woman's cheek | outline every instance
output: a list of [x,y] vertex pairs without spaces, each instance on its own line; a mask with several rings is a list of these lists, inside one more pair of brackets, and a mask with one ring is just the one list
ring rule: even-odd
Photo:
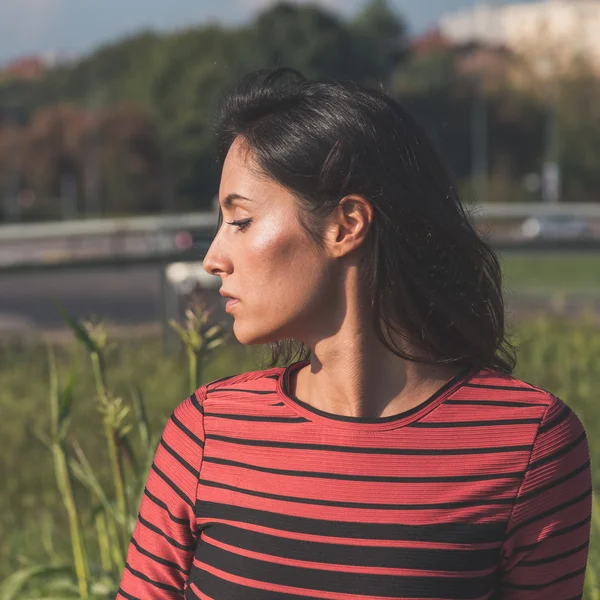
[[247,248],[247,255],[248,261],[252,261],[257,271],[277,274],[287,267],[301,251],[298,236],[285,229],[280,221],[275,219],[270,219],[261,223],[260,228],[257,228]]

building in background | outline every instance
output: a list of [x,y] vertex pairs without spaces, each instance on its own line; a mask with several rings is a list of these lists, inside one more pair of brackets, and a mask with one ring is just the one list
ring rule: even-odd
[[5,80],[38,80],[49,70],[55,68],[69,65],[74,61],[74,57],[68,54],[56,52],[52,51],[38,54],[24,56],[17,58],[3,66],[0,66],[0,81]]
[[548,0],[540,2],[504,5],[500,2],[479,2],[474,7],[443,16],[439,23],[439,33],[454,44],[479,43],[504,47],[526,58],[536,70],[559,72],[569,67],[574,60],[582,59],[600,73],[600,0]]

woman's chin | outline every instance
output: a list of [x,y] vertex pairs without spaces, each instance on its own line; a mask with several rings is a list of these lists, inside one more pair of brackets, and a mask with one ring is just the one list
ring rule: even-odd
[[282,338],[275,335],[274,332],[270,331],[261,330],[257,328],[251,328],[241,325],[238,321],[234,321],[233,332],[238,342],[244,345],[258,345],[271,343],[277,341]]

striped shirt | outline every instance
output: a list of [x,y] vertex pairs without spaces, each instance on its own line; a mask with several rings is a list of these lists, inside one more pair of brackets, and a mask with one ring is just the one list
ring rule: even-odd
[[562,600],[582,598],[591,524],[591,471],[587,438],[579,417],[555,395],[493,369],[464,369],[421,405],[395,416],[373,419],[347,417],[321,412],[289,394],[290,373],[309,363],[297,362],[287,367],[244,373],[207,384],[177,407],[165,427],[148,479],[117,598],[121,600],[193,599],[210,600],[361,600],[424,599]]

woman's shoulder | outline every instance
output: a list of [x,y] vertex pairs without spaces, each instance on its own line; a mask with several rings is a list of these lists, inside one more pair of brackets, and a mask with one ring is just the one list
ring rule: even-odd
[[552,392],[545,388],[522,379],[515,375],[502,372],[495,369],[485,368],[474,373],[463,386],[475,390],[480,390],[488,396],[494,396],[510,402],[511,399],[520,402],[531,403],[548,406],[554,403],[558,399]]
[[551,425],[565,424],[569,423],[579,434],[582,429],[582,424],[578,414],[569,404],[569,399],[560,397],[551,390],[511,374],[504,373],[493,369],[482,369],[469,379],[463,389],[469,397],[484,397],[489,402],[506,407],[514,416],[529,417],[537,418],[541,433],[551,428]]
[[285,368],[281,367],[274,367],[266,369],[249,371],[241,373],[229,375],[212,381],[205,384],[200,388],[201,394],[205,396],[210,393],[220,391],[249,389],[258,392],[262,390],[269,391],[275,390],[277,382]]
[[250,371],[226,376],[206,383],[177,405],[171,416],[170,420],[188,429],[191,422],[199,426],[204,421],[205,409],[207,399],[212,399],[211,406],[218,404],[231,405],[232,400],[239,399],[257,398],[263,395],[276,393],[278,379],[285,369],[281,367]]

